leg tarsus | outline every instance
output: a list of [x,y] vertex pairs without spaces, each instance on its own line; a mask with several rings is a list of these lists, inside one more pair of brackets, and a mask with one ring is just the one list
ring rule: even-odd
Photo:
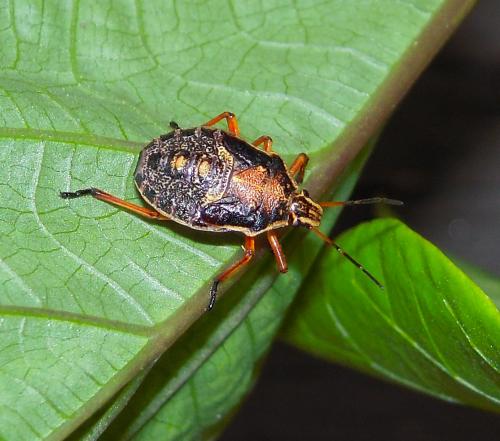
[[207,309],[209,312],[214,306],[216,301],[218,284],[219,284],[219,280],[215,279],[212,284],[210,290],[210,300]]
[[239,128],[236,116],[231,112],[226,111],[218,115],[201,126],[212,126],[214,125],[225,118],[227,123],[229,132],[238,137],[240,136]]
[[94,188],[88,188],[84,189],[78,190],[74,192],[60,192],[60,197],[64,199],[72,199],[87,195],[91,195],[93,196],[96,189]]

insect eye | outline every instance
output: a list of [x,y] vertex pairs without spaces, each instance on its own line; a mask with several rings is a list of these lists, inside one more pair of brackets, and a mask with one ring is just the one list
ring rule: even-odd
[[309,198],[310,196],[309,192],[308,191],[304,189],[303,192],[303,194],[304,196]]

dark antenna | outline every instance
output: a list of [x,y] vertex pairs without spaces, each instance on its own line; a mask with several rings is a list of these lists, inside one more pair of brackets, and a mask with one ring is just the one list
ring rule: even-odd
[[367,270],[358,262],[351,256],[346,252],[337,244],[327,236],[318,229],[314,227],[310,229],[319,237],[325,242],[329,245],[333,247],[343,256],[359,269],[371,280],[381,289],[384,289],[384,286]]
[[373,197],[375,198],[362,199],[358,200],[340,201],[323,202],[319,202],[319,205],[322,207],[348,206],[353,205],[363,205],[374,204],[383,203],[381,204],[400,206],[405,204],[402,201],[380,197]]

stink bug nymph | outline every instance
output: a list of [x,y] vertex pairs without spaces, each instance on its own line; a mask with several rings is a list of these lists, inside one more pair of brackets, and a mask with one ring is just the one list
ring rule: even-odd
[[[153,219],[177,222],[191,228],[215,232],[240,231],[245,237],[244,256],[216,277],[211,285],[208,309],[212,308],[215,302],[219,283],[227,279],[251,260],[255,252],[255,236],[265,233],[276,259],[279,271],[283,273],[287,271],[287,263],[276,234],[276,230],[288,226],[308,228],[348,259],[362,271],[378,286],[383,287],[376,278],[318,229],[325,207],[360,204],[385,203],[401,205],[399,201],[381,198],[376,198],[339,202],[314,202],[306,191],[297,186],[302,183],[308,158],[304,153],[299,155],[287,169],[281,157],[272,151],[272,138],[264,135],[249,143],[241,138],[236,116],[229,112],[224,112],[199,127],[183,129],[173,122],[169,123],[172,131],[153,140],[142,150],[135,172],[135,184],[142,197],[153,209],[144,207],[123,200],[96,188],[89,188],[72,192],[61,192],[60,197],[68,199],[89,195],[95,198],[127,209],[137,214]],[[225,118],[229,130],[225,131],[212,127]]]

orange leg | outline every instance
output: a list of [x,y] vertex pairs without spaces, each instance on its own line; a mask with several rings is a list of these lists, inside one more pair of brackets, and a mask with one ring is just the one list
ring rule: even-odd
[[71,192],[59,192],[62,199],[72,199],[84,196],[89,195],[97,199],[108,203],[117,206],[124,208],[130,211],[151,219],[162,220],[169,220],[169,218],[152,209],[146,208],[126,201],[118,198],[97,188],[89,188]]
[[202,125],[205,126],[212,126],[214,125],[223,119],[226,119],[229,131],[233,134],[238,137],[240,136],[240,132],[236,116],[232,113],[227,111],[220,114],[214,118]]
[[285,255],[281,247],[277,237],[276,233],[272,231],[268,231],[267,236],[268,240],[273,252],[278,266],[279,271],[282,273],[286,273],[288,270],[288,268]]
[[232,265],[223,272],[216,277],[213,282],[210,291],[210,299],[208,307],[208,311],[212,309],[215,303],[217,294],[217,289],[220,282],[222,282],[230,277],[238,270],[245,265],[251,260],[255,253],[255,242],[254,238],[249,236],[245,236],[245,253],[242,259]]
[[273,141],[271,137],[266,135],[264,135],[257,138],[254,142],[253,140],[252,145],[256,147],[260,145],[260,144],[264,144],[264,151],[267,152],[272,152],[272,145]]
[[304,176],[305,169],[309,161],[309,157],[304,153],[300,153],[289,168],[289,172],[291,176],[295,179],[298,184],[302,183]]

